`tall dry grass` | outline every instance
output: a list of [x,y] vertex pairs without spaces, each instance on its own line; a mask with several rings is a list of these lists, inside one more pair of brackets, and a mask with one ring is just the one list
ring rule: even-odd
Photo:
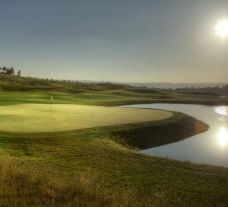
[[[20,166],[13,161],[5,159],[7,160],[0,162],[0,207],[31,207],[35,206],[44,207],[82,207],[86,206],[93,207],[105,207],[112,206],[110,207],[133,206],[151,206],[151,202],[142,200],[138,197],[137,192],[125,186],[121,188],[114,186],[110,188],[106,186],[105,182],[94,177],[88,176],[81,174],[69,174],[55,173],[42,169],[33,167],[25,168],[24,166]],[[156,201],[157,205],[158,201]]]

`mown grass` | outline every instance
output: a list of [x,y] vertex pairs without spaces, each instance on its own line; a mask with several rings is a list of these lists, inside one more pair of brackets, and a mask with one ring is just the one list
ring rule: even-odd
[[194,95],[181,93],[169,92],[164,92],[160,91],[154,92],[154,90],[142,91],[143,92],[127,89],[117,89],[119,90],[88,91],[78,92],[76,93],[48,91],[0,91],[0,105],[8,105],[26,103],[50,103],[50,97],[52,96],[54,99],[53,103],[60,104],[82,104],[91,105],[112,106],[133,104],[142,103],[181,103],[196,104],[217,105],[228,104],[228,97],[213,96],[205,95]]
[[170,118],[173,114],[172,112],[158,110],[142,109],[131,108],[111,107],[96,106],[68,104],[22,104],[16,105],[0,106],[0,131],[19,132],[40,132],[61,131],[65,131],[88,128],[132,123],[152,121],[159,121]]
[[170,91],[157,89],[139,88],[128,86],[123,84],[105,83],[87,83],[41,79],[26,77],[19,77],[7,75],[0,75],[0,104],[34,103],[49,103],[50,99],[50,95],[54,97],[56,103],[60,104],[65,103],[69,104],[70,103],[110,106],[139,103],[190,103],[195,104],[218,105],[228,104],[227,87],[222,90],[216,90],[212,92],[208,89],[194,91],[172,90]]

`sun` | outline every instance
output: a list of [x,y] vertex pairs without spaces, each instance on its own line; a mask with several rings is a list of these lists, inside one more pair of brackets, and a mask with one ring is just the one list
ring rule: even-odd
[[217,35],[222,38],[224,38],[228,37],[228,20],[224,18],[224,19],[221,20],[217,22],[216,27],[215,25],[215,29],[216,35]]

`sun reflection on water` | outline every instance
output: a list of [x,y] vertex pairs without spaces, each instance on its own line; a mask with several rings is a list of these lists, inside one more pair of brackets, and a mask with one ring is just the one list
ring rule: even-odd
[[218,132],[217,137],[219,145],[223,148],[225,148],[228,144],[228,132],[226,128],[225,127],[221,127]]
[[215,108],[215,112],[218,114],[227,116],[228,114],[228,108],[224,106],[220,106]]

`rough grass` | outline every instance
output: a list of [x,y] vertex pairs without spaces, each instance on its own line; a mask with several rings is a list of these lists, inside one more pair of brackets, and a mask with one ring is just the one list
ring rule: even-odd
[[0,131],[19,132],[44,132],[65,131],[88,128],[105,126],[144,122],[153,121],[159,121],[170,118],[173,114],[172,112],[158,110],[142,109],[111,107],[94,106],[82,105],[60,104],[22,104],[18,105],[0,106]]

